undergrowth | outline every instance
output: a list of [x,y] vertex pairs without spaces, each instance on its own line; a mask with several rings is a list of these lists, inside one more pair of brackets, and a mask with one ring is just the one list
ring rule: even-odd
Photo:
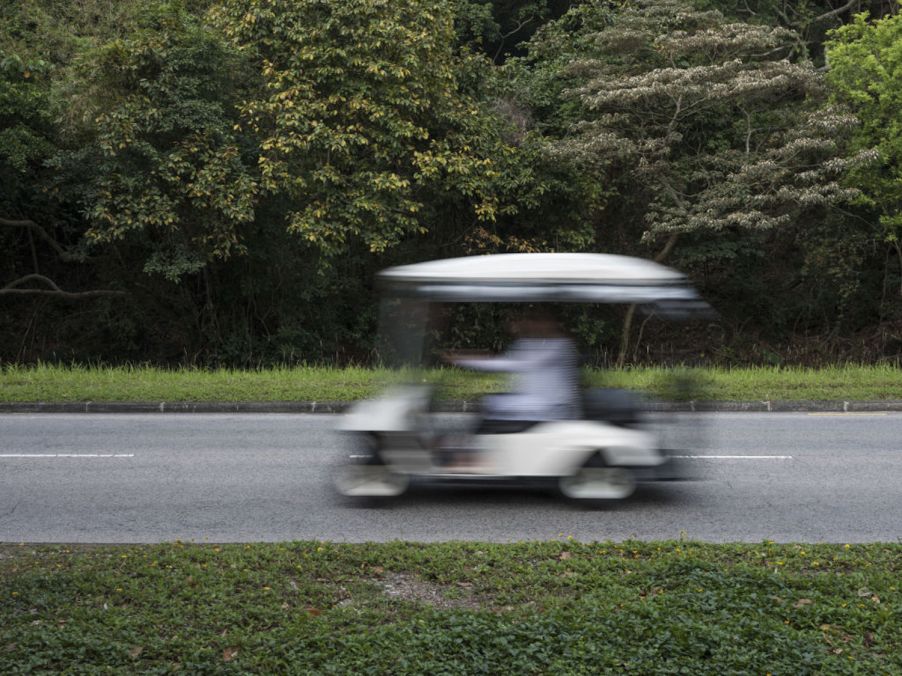
[[680,542],[581,543],[563,540],[543,543],[337,544],[318,542],[243,545],[65,546],[2,546],[0,554],[0,673],[116,671],[120,672],[461,674],[466,673],[759,673],[902,673],[902,545],[778,545],[773,543],[721,545]]

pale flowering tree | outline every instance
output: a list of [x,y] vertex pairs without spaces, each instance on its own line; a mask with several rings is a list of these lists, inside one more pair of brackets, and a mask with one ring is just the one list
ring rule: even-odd
[[[565,74],[578,82],[568,93],[580,105],[579,118],[564,137],[552,144],[552,153],[578,163],[601,181],[613,183],[640,225],[642,242],[657,247],[655,260],[665,260],[683,233],[715,235],[726,230],[767,230],[791,224],[813,209],[836,206],[858,195],[841,180],[850,167],[867,161],[873,154],[867,151],[847,155],[845,142],[857,119],[842,108],[826,105],[823,79],[801,51],[798,35],[784,28],[727,22],[718,11],[697,11],[679,0],[640,1],[623,8],[586,42],[589,53],[569,65]],[[634,313],[629,309],[621,346],[620,363],[625,357]]]

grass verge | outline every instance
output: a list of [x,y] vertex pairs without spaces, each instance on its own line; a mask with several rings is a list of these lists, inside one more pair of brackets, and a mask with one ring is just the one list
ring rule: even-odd
[[0,546],[0,673],[108,671],[161,673],[179,670],[208,673],[646,673],[902,673],[902,545],[715,545],[681,542],[578,543],[565,541],[501,545],[475,543],[342,545],[312,542],[221,546],[176,544],[132,547]]
[[[161,369],[152,367],[65,367],[46,365],[31,367],[8,365],[0,368],[0,402],[129,401],[350,401],[373,395],[388,381],[399,374],[377,369],[307,367],[240,370]],[[902,369],[891,365],[875,366],[850,365],[816,370],[784,368],[698,369],[692,372],[703,386],[694,398],[716,400],[902,400]],[[440,384],[444,398],[473,400],[483,393],[503,389],[503,379],[450,368],[420,372],[416,377]],[[618,371],[587,371],[587,380],[593,384],[634,389],[660,395],[667,387],[667,370],[659,368],[637,368]]]

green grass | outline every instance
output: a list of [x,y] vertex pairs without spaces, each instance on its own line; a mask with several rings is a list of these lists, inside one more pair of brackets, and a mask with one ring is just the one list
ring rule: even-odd
[[[726,368],[703,368],[694,372],[703,383],[702,398],[717,400],[769,401],[782,400],[902,400],[902,369],[894,365],[847,365],[815,369],[767,367]],[[596,377],[618,387],[629,387],[651,392],[659,391],[662,378],[666,371],[662,369],[637,369],[600,374]]]
[[503,545],[477,543],[341,545],[314,542],[223,546],[174,544],[130,547],[0,546],[0,673],[67,672],[310,673],[447,674],[480,673],[890,674],[902,672],[902,545],[711,545],[683,542],[580,543],[565,541]]
[[[289,367],[247,371],[187,369],[169,370],[151,367],[66,367],[46,365],[27,367],[8,365],[0,369],[0,401],[12,402],[117,401],[350,401],[373,395],[388,381],[398,375],[387,371],[361,368]],[[711,368],[692,371],[705,386],[695,398],[718,400],[879,400],[902,399],[902,369],[894,366],[857,366],[851,365],[815,370],[765,367],[728,369]],[[415,378],[439,383],[444,397],[452,399],[473,399],[483,393],[503,389],[503,379],[464,372],[456,369],[440,369],[416,374]],[[658,368],[638,368],[619,371],[589,371],[589,382],[661,394],[666,387],[667,370]]]

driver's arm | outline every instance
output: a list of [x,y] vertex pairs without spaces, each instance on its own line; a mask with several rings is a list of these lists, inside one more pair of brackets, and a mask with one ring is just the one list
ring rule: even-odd
[[536,366],[536,355],[533,350],[526,349],[521,343],[516,342],[509,350],[501,355],[493,357],[477,358],[461,358],[451,359],[452,363],[460,367],[483,372],[520,372]]

